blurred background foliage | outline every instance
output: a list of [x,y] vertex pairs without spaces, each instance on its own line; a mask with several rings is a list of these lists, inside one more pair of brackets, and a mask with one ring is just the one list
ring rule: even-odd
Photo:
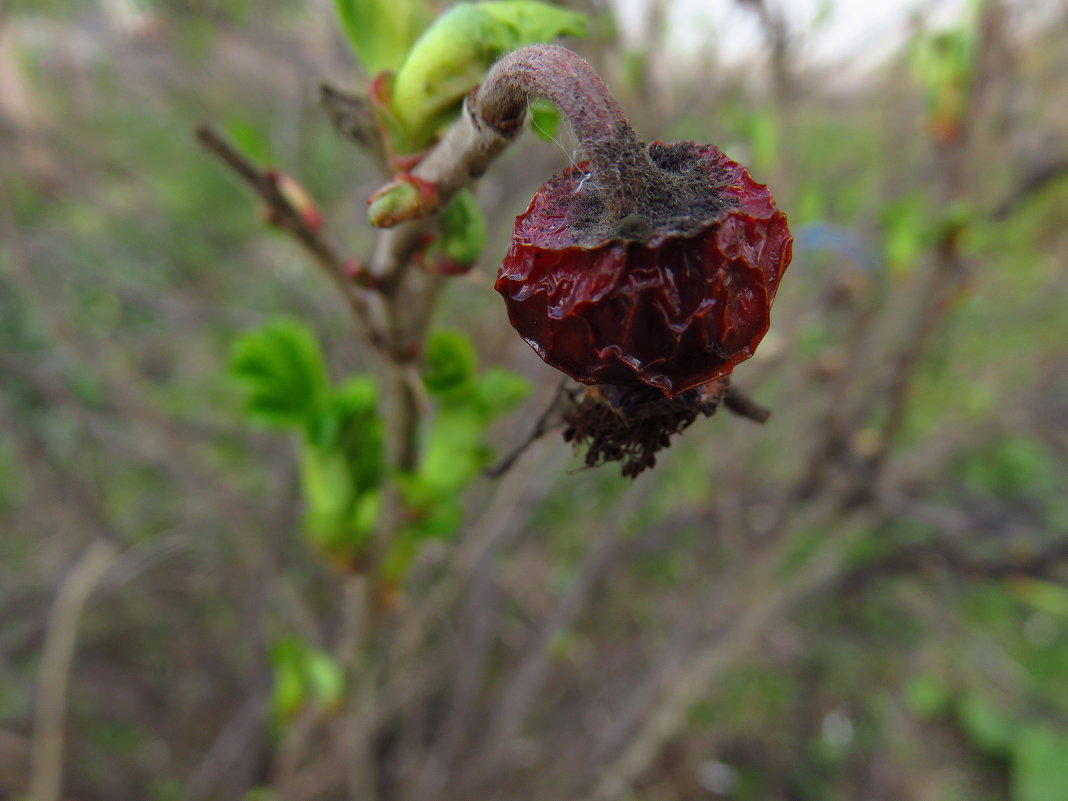
[[[483,478],[481,470],[526,439],[558,380],[510,330],[491,282],[515,216],[538,186],[575,156],[565,125],[548,142],[526,135],[476,188],[489,242],[474,272],[455,279],[439,309],[421,375],[433,412],[420,467],[401,484],[410,516],[393,545],[387,617],[371,677],[354,654],[349,581],[376,515],[383,474],[374,363],[355,336],[344,305],[288,239],[264,226],[252,198],[194,144],[192,126],[213,119],[252,157],[300,178],[347,252],[369,252],[365,200],[383,180],[372,160],[336,133],[315,99],[319,81],[364,88],[372,77],[359,69],[331,3],[286,0],[12,0],[0,6],[0,711],[0,799],[47,793],[51,734],[63,733],[63,799],[515,798],[970,801],[1068,801],[1068,227],[1068,7],[1062,2],[975,2],[946,27],[927,23],[929,4],[917,3],[908,40],[865,68],[810,57],[821,28],[799,26],[773,0],[736,0],[764,37],[745,61],[722,61],[713,30],[707,48],[685,59],[672,51],[669,0],[643,4],[643,41],[625,40],[611,5],[593,0],[569,4],[588,16],[587,36],[572,43],[604,73],[643,137],[714,142],[771,186],[796,235],[795,259],[779,293],[772,332],[735,381],[775,412],[764,428],[723,415],[696,425],[633,484],[609,469],[582,470],[555,433],[534,444],[502,479]],[[400,42],[448,4],[406,2],[395,35]],[[60,632],[77,625],[77,652],[63,657]]]

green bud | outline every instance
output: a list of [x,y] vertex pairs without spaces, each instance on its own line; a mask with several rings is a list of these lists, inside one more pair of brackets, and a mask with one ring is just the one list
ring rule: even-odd
[[374,193],[368,200],[368,219],[374,227],[389,228],[404,222],[425,216],[438,208],[438,195],[436,187],[431,183],[407,173],[399,173],[391,182]]

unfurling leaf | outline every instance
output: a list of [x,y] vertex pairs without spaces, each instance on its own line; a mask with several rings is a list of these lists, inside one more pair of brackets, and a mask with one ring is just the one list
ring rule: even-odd
[[531,0],[501,0],[487,3],[460,3],[454,6],[425,31],[397,72],[392,86],[391,109],[407,137],[407,141],[397,143],[401,152],[416,152],[427,146],[440,126],[457,111],[464,96],[481,81],[486,70],[501,55],[524,45],[547,42],[559,36],[584,34],[586,18],[580,14]]
[[259,329],[242,335],[233,348],[230,366],[232,374],[245,384],[248,390],[246,413],[255,421],[274,427],[308,426],[325,401],[328,390],[327,372],[320,347],[312,332],[295,320],[279,317]]

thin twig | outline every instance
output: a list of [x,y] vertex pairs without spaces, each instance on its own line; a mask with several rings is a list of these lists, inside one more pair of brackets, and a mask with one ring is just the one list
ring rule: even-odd
[[1062,157],[1055,160],[1048,161],[1033,168],[1025,175],[1013,189],[1010,194],[1001,201],[991,213],[992,218],[999,221],[1007,219],[1019,206],[1051,184],[1068,174],[1068,157]]
[[383,337],[373,323],[365,295],[352,277],[346,274],[345,261],[322,234],[307,224],[301,215],[283,195],[271,174],[255,165],[215,130],[206,124],[196,128],[197,140],[210,152],[216,156],[259,194],[269,207],[272,221],[282,230],[288,233],[312,256],[315,262],[335,285],[359,322],[364,326],[368,341],[376,345],[382,345]]
[[771,411],[756,402],[732,385],[727,390],[722,401],[726,408],[737,415],[761,424],[766,423],[771,416]]
[[[800,600],[828,585],[840,571],[846,543],[864,529],[855,524],[860,515],[856,511],[838,523],[840,535],[829,538],[815,554],[789,577],[782,577],[783,562],[788,556],[793,537],[778,538],[745,575],[737,577],[720,597],[729,602],[696,631],[697,638],[681,637],[650,672],[650,690],[639,703],[630,705],[638,714],[622,715],[617,735],[606,739],[611,745],[607,762],[598,766],[592,791],[581,794],[596,801],[612,801],[624,795],[678,727],[692,704],[707,688],[710,681],[743,658],[772,623]],[[814,516],[835,515],[841,507],[828,501]],[[794,526],[794,535],[803,528]]]
[[374,109],[366,96],[345,91],[325,83],[320,86],[320,102],[330,116],[332,123],[339,133],[373,155],[377,163],[384,169],[389,162],[375,115]]
[[509,471],[520,457],[526,452],[533,443],[552,430],[562,427],[565,423],[562,413],[568,405],[573,405],[575,396],[574,389],[576,384],[570,378],[564,377],[559,383],[552,399],[539,416],[527,437],[495,464],[485,469],[482,473],[489,478],[499,478]]

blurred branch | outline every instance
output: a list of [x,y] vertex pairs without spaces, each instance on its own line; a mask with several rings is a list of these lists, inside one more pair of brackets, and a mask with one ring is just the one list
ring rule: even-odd
[[[857,471],[856,500],[864,500],[869,496],[886,463],[907,419],[913,388],[921,373],[921,365],[935,334],[946,320],[969,272],[961,246],[965,227],[950,220],[944,220],[940,228],[924,283],[916,294],[916,303],[904,342],[889,358],[890,367],[885,382],[876,388],[868,402],[878,406],[878,395],[884,395],[885,417],[880,427],[877,447],[863,461],[861,470]],[[965,107],[959,114],[959,131],[955,137],[934,138],[932,152],[937,168],[934,176],[936,201],[943,209],[969,197],[973,172],[968,165],[977,118],[989,91],[989,84],[978,78],[988,72],[988,61],[997,55],[996,39],[1004,34],[1001,27],[991,21],[1000,13],[999,3],[991,2],[984,7],[980,28],[980,38]]]
[[396,624],[391,641],[390,669],[398,669],[415,658],[419,648],[441,617],[452,611],[457,600],[472,584],[474,575],[487,558],[518,533],[527,522],[532,511],[544,498],[554,485],[557,473],[567,455],[560,449],[536,449],[530,459],[521,462],[496,485],[488,505],[479,517],[466,527],[464,535],[440,572],[440,577],[423,596],[411,604]]
[[[687,632],[679,632],[649,671],[647,681],[634,692],[634,701],[616,717],[608,736],[604,737],[597,750],[603,755],[590,798],[596,801],[614,801],[624,795],[681,725],[690,706],[707,691],[711,681],[746,655],[770,624],[804,598],[828,585],[839,572],[847,541],[857,535],[857,512],[835,519],[839,536],[828,537],[816,553],[809,556],[805,563],[784,577],[783,570],[794,537],[786,535],[768,542],[748,557],[749,569],[733,576],[722,576],[711,603],[706,604],[711,620],[700,620]],[[820,503],[814,520],[829,520],[840,510],[832,502]],[[801,525],[791,527],[794,534],[805,529]]]
[[246,698],[241,701],[223,726],[197,766],[190,774],[185,786],[186,795],[192,799],[239,797],[245,788],[253,784],[252,776],[268,740],[266,711],[269,703],[270,678],[266,666],[260,666],[262,675],[256,679]]
[[527,437],[496,463],[483,471],[488,478],[499,478],[509,471],[515,463],[533,443],[549,432],[565,425],[564,414],[568,407],[576,402],[576,397],[581,391],[570,378],[565,376],[560,381],[550,402],[537,418]]
[[1052,580],[1057,579],[1056,571],[1068,562],[1068,538],[1062,538],[1026,557],[1007,556],[999,559],[979,559],[946,542],[916,543],[903,546],[878,559],[859,566],[840,576],[839,584],[843,592],[858,590],[877,580],[903,574],[941,572],[970,579],[988,579],[997,580],[1023,576]]
[[587,604],[594,588],[620,552],[619,520],[614,520],[602,526],[593,542],[589,547],[570,585],[557,605],[541,619],[527,646],[525,651],[494,708],[494,718],[491,728],[490,747],[506,747],[518,732],[546,681],[551,665],[551,645],[554,638],[572,626]]
[[1009,217],[1019,206],[1051,184],[1068,174],[1068,157],[1049,161],[1033,168],[1020,180],[1018,184],[997,206],[992,213],[992,217],[996,220],[1003,220]]
[[388,160],[380,129],[371,104],[365,96],[344,91],[325,83],[320,85],[320,101],[330,117],[332,123],[339,133],[373,155],[377,164],[386,169]]
[[723,399],[724,406],[733,413],[739,416],[761,424],[765,423],[770,419],[772,412],[752,399],[732,385],[727,390]]
[[312,257],[340,292],[358,321],[364,327],[368,342],[377,345],[382,344],[382,335],[375,328],[370,318],[367,304],[355,277],[347,274],[345,261],[325,238],[309,224],[280,191],[276,177],[271,173],[256,166],[210,126],[202,125],[195,130],[200,144],[216,156],[256,191],[268,205],[272,222],[292,236]]
[[32,751],[32,768],[28,796],[36,801],[58,801],[61,791],[63,771],[64,720],[66,711],[71,667],[74,655],[78,627],[85,605],[97,584],[119,554],[116,548],[105,540],[95,540],[71,570],[60,586],[51,611],[38,679]]

